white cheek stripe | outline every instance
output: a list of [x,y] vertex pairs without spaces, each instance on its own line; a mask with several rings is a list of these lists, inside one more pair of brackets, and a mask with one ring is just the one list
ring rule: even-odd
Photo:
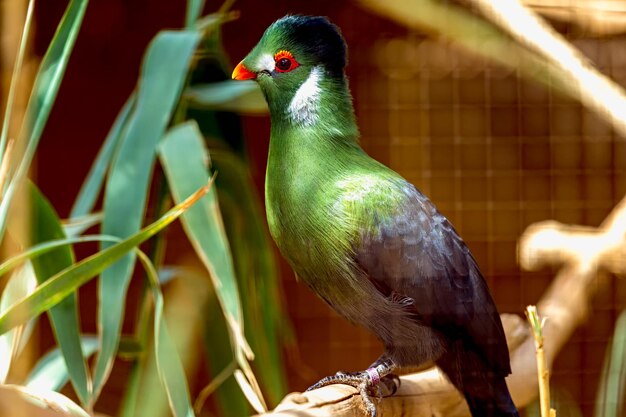
[[306,126],[310,126],[317,122],[319,118],[318,109],[321,91],[319,83],[323,74],[322,68],[318,66],[312,69],[307,79],[297,90],[288,108],[288,115],[295,124],[300,124]]
[[275,62],[273,56],[269,54],[263,54],[259,59],[259,60],[257,64],[260,69],[269,71],[270,73],[274,71],[275,69]]

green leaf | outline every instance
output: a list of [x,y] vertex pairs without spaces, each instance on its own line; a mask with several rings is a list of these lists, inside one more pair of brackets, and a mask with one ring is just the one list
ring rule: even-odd
[[[3,290],[0,299],[0,314],[2,314],[12,305],[24,297],[33,292],[36,287],[37,283],[31,263],[27,263],[13,274]],[[0,336],[0,384],[5,383],[10,367],[13,358],[19,351],[20,346],[25,344],[20,341],[27,341],[32,331],[33,323],[32,321],[23,328],[19,329],[14,329]]]
[[106,138],[80,190],[70,214],[70,219],[85,216],[93,210],[104,181],[105,175],[109,167],[115,151],[117,148],[124,129],[129,121],[137,96],[133,93],[129,98],[120,112]]
[[257,83],[253,81],[238,81],[228,80],[202,85],[195,85],[187,89],[185,93],[185,97],[188,101],[190,106],[196,108],[210,110],[229,111],[247,114],[258,114],[262,115],[268,113],[268,107],[265,99]]
[[219,201],[229,242],[232,249],[235,268],[239,285],[242,305],[247,306],[244,310],[245,333],[255,354],[255,369],[269,400],[276,405],[286,394],[286,385],[281,346],[290,333],[290,327],[279,288],[279,275],[269,239],[269,235],[265,228],[264,215],[254,188],[248,166],[243,159],[231,151],[222,148],[211,152],[213,167],[219,174],[216,180],[216,186],[219,191]]
[[623,311],[618,318],[615,325],[613,340],[607,348],[603,369],[596,399],[596,404],[594,412],[594,417],[617,417],[623,415],[624,403],[624,389],[626,385],[626,311]]
[[[42,357],[31,372],[26,382],[26,387],[40,390],[57,391],[61,389],[67,382],[69,378],[67,367],[61,352],[57,347]],[[81,341],[82,356],[89,357],[97,350],[99,343],[97,337],[93,336],[81,336],[80,343]]]
[[[180,95],[199,36],[197,32],[183,32],[165,31],[159,33],[152,42],[145,56],[140,77],[134,114],[129,122],[110,170],[104,197],[103,233],[121,237],[129,236],[139,230],[145,209],[149,182],[154,162],[157,143],[163,134]],[[120,335],[126,293],[134,265],[134,256],[129,255],[102,273],[99,289],[98,321],[101,332],[102,346],[96,360],[94,380],[94,395],[97,397],[110,371]]]
[[[244,356],[252,357],[251,352],[243,334],[242,314],[237,285],[230,251],[217,201],[216,193],[212,192],[205,197],[200,204],[189,211],[182,219],[184,229],[193,247],[210,274],[219,301],[231,332],[235,349],[235,358],[245,373],[259,398],[254,402],[263,403],[260,390]],[[195,184],[202,183],[208,177],[209,161],[208,153],[204,147],[201,134],[195,122],[193,121],[177,126],[168,133],[159,147],[159,155],[171,190],[175,201],[179,201],[191,192]]]
[[[226,323],[218,300],[214,291],[211,291],[210,297],[205,306],[206,323],[203,329],[205,351],[209,373],[212,377],[211,384],[216,380],[226,368],[231,367],[235,359],[229,338],[215,336],[226,334],[229,330]],[[229,416],[244,416],[251,415],[251,410],[246,398],[232,375],[235,369],[232,369],[228,378],[213,389],[219,411],[218,415]],[[196,411],[199,415],[200,404],[196,404]]]
[[143,265],[155,300],[154,333],[154,346],[156,357],[157,367],[161,381],[165,389],[174,417],[194,417],[194,415],[190,400],[189,391],[183,366],[173,341],[169,334],[163,312],[163,296],[161,291],[157,272],[150,260],[143,252],[138,252],[139,258]]
[[[242,329],[242,315],[237,286],[230,252],[217,202],[216,194],[214,190],[203,197],[199,205],[191,209],[182,219],[184,229],[193,247],[209,272],[225,316],[238,325],[238,329]],[[180,201],[188,195],[198,183],[204,183],[208,177],[208,154],[203,144],[201,135],[195,122],[187,122],[172,129],[166,136],[159,147],[159,155],[171,190],[175,201]]]
[[185,27],[188,29],[193,29],[197,21],[201,14],[205,4],[205,0],[187,0],[187,8],[185,20]]
[[175,220],[201,197],[208,192],[211,186],[212,180],[185,200],[171,209],[162,217],[137,233],[114,245],[82,260],[60,272],[37,287],[35,291],[15,304],[0,316],[0,334],[3,334],[9,330],[30,320],[57,304],[74,291],[93,277],[125,255],[131,250],[153,236]]
[[[85,405],[89,403],[91,382],[88,375],[87,367],[82,354],[80,338],[80,325],[77,304],[77,293],[72,293],[48,311],[55,337],[64,357],[72,384],[81,403]],[[31,241],[35,244],[66,237],[57,214],[51,205],[39,191],[35,185],[31,184],[30,189],[31,213]],[[63,246],[31,260],[39,284],[43,283],[50,277],[74,263],[74,255],[70,246]]]
[[50,241],[38,244],[31,247],[27,250],[16,255],[8,259],[0,265],[0,277],[7,273],[10,270],[21,264],[27,260],[42,255],[60,247],[76,243],[93,242],[98,242],[107,241],[116,243],[121,241],[121,239],[116,237],[101,235],[88,235],[86,236],[69,238]]
[[16,191],[29,168],[40,138],[57,95],[71,53],[82,22],[88,1],[84,0],[71,0],[43,59],[37,74],[26,110],[23,124],[20,132],[18,141],[27,145],[17,171],[11,180],[0,204],[0,238],[4,235],[9,209]]
[[66,236],[71,237],[79,236],[83,233],[88,229],[100,223],[101,223],[103,217],[101,212],[97,212],[99,213],[94,213],[85,215],[80,217],[76,217],[66,221],[63,224],[63,228]]

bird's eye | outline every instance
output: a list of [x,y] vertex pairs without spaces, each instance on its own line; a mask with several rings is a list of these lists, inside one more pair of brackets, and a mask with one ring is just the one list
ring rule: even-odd
[[276,71],[281,72],[288,72],[293,70],[299,66],[298,63],[290,52],[282,50],[276,53],[274,57],[275,61],[275,67]]
[[282,58],[276,62],[276,68],[282,71],[287,71],[289,70],[291,66],[291,62],[289,59],[285,58]]

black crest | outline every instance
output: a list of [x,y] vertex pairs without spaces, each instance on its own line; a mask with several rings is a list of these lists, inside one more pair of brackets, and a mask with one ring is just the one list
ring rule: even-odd
[[346,45],[344,40],[338,27],[331,23],[326,17],[314,16],[288,15],[275,22],[273,26],[283,32],[288,39],[302,49],[307,53],[317,57],[320,62],[324,64],[327,70],[336,76],[342,76],[344,68],[346,64]]

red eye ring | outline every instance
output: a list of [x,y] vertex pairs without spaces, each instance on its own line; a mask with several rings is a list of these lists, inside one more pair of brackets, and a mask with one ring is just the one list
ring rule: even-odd
[[281,50],[275,54],[274,58],[275,62],[275,70],[282,73],[291,71],[298,67],[300,63],[298,63],[290,52],[285,50]]

